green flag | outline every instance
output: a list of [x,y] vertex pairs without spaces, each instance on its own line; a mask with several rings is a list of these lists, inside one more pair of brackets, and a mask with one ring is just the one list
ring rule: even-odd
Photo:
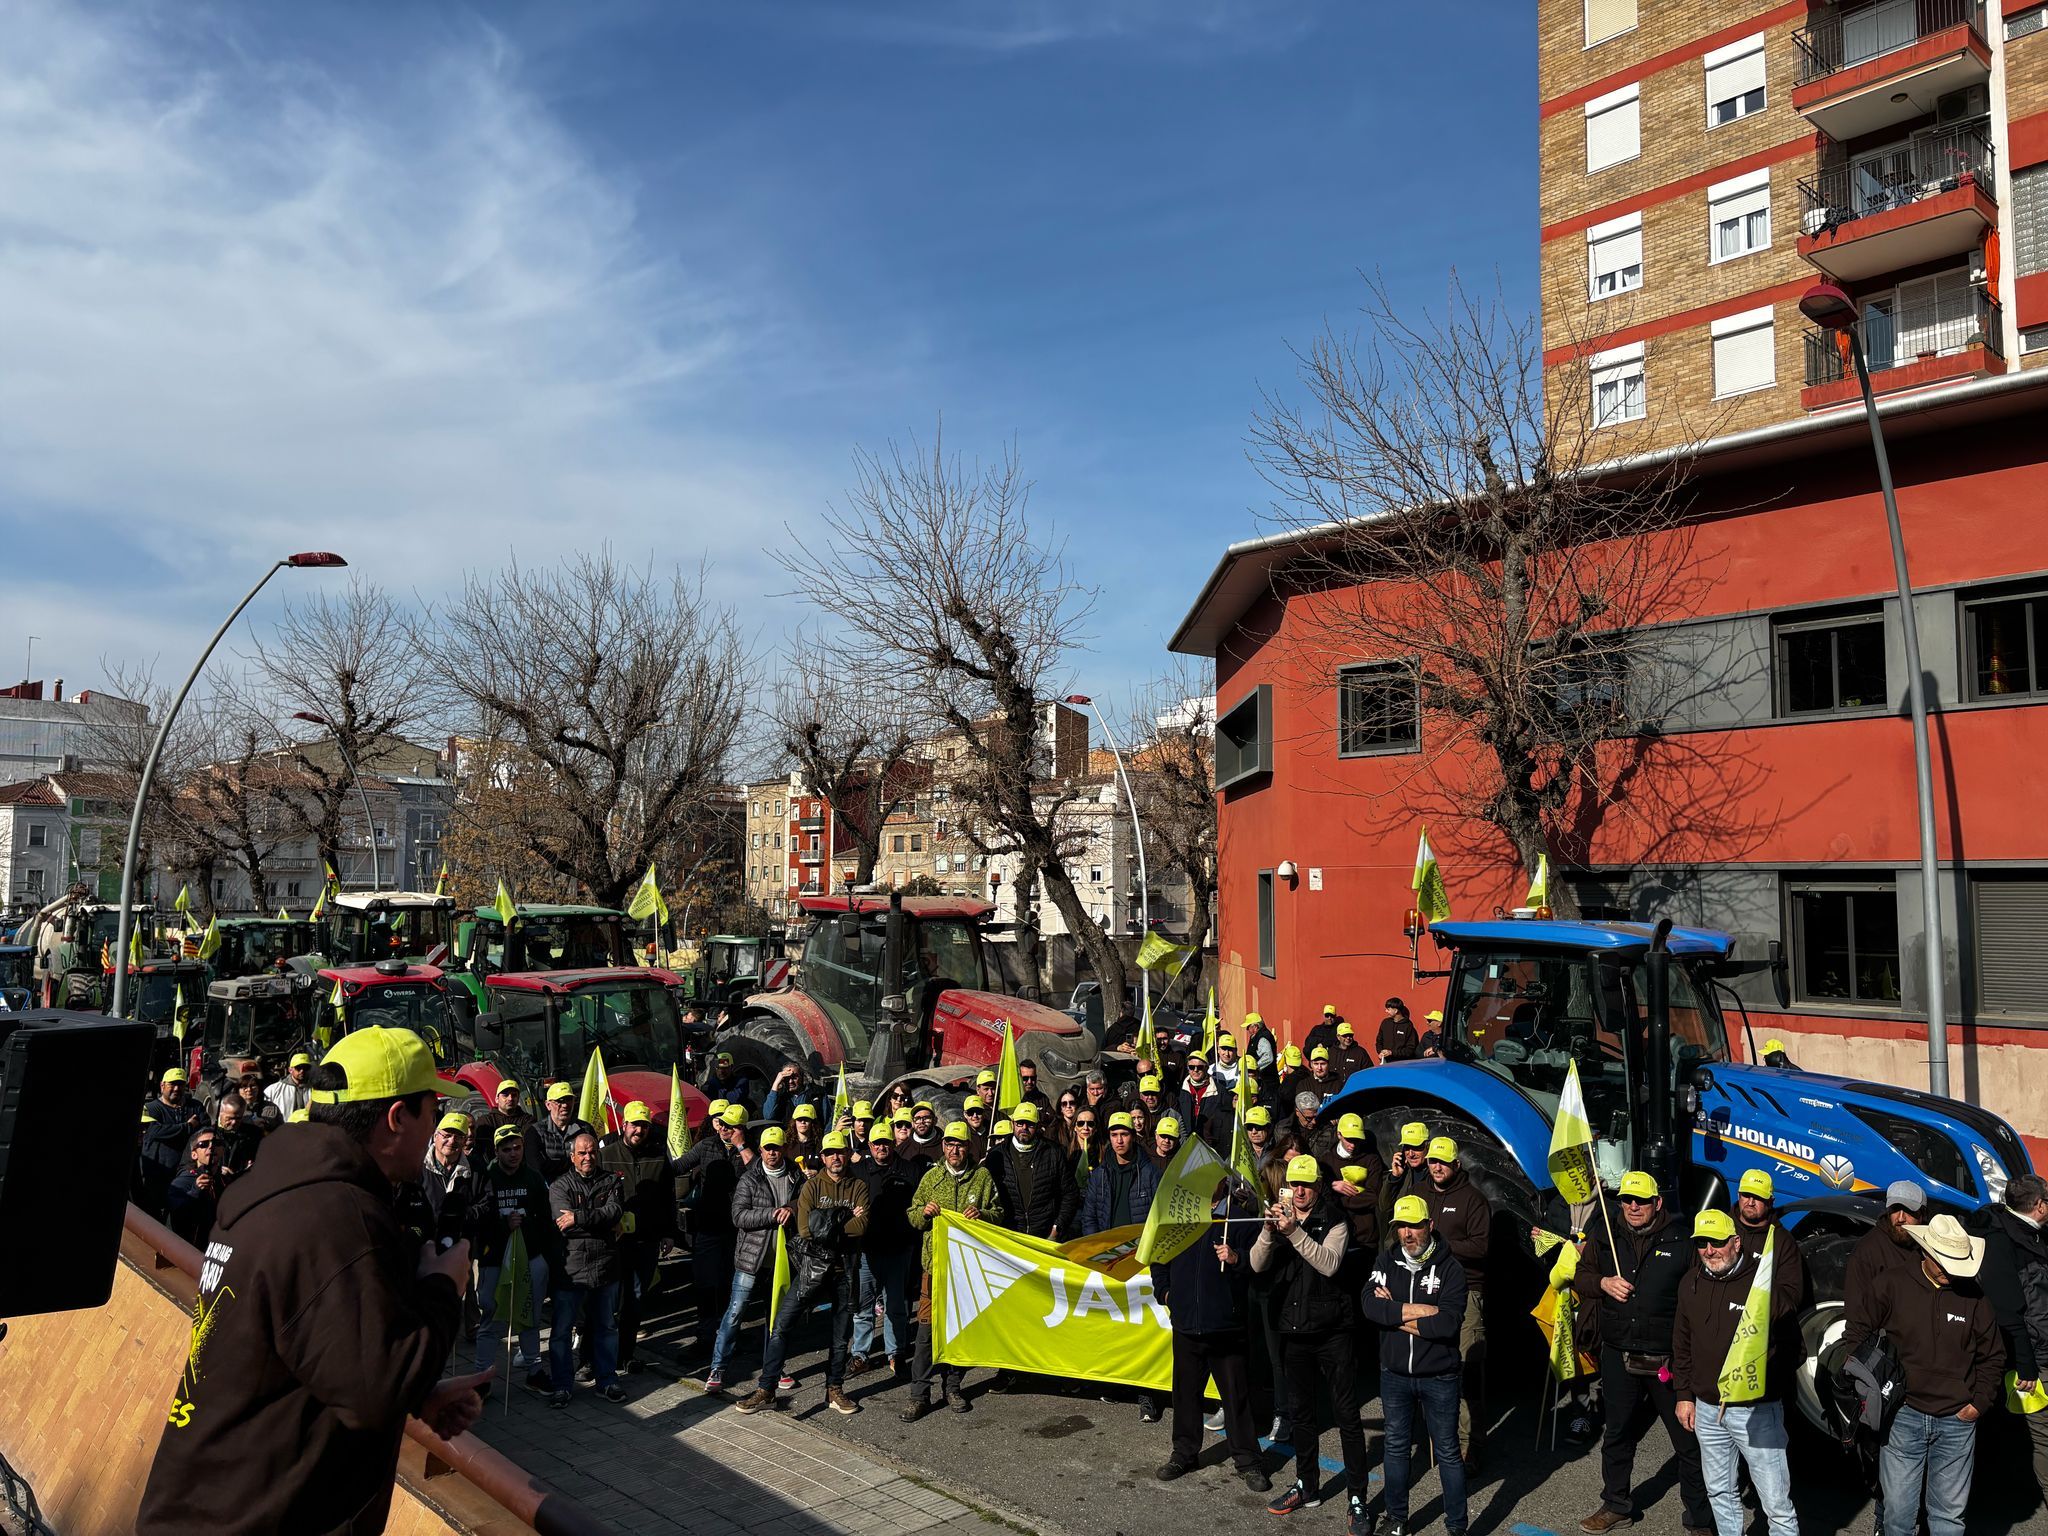
[[1412,885],[1416,898],[1416,909],[1431,922],[1448,918],[1451,911],[1447,893],[1434,851],[1429,841],[1425,824],[1421,830]]
[[672,1076],[667,1129],[667,1151],[671,1160],[683,1157],[691,1145],[691,1136],[678,1066],[672,1064]]
[[1769,1341],[1769,1312],[1775,1260],[1774,1255],[1775,1227],[1768,1230],[1753,1279],[1717,1382],[1722,1405],[1756,1402],[1764,1397]]
[[1014,1029],[1010,1021],[1004,1020],[1001,1025],[1003,1040],[998,1068],[997,1097],[996,1107],[999,1113],[1006,1114],[1023,1099],[1023,1088],[1016,1050]]
[[1585,1204],[1595,1199],[1598,1187],[1593,1158],[1594,1135],[1588,1118],[1576,1059],[1569,1064],[1567,1077],[1561,1092],[1548,1154],[1548,1167],[1557,1191],[1568,1204]]
[[504,1323],[508,1337],[535,1326],[528,1254],[522,1230],[515,1228],[510,1231],[501,1258],[501,1272],[494,1298],[496,1321]]
[[516,906],[502,877],[498,883],[492,908],[508,931],[516,912]]
[[1139,1264],[1166,1263],[1194,1244],[1213,1224],[1211,1210],[1215,1189],[1226,1173],[1224,1164],[1200,1138],[1189,1134],[1164,1169],[1135,1252]]

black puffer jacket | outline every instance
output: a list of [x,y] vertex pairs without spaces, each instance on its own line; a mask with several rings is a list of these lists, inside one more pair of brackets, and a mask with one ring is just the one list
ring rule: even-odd
[[1009,1139],[991,1149],[987,1164],[998,1190],[1006,1226],[1029,1235],[1045,1237],[1056,1228],[1063,1238],[1075,1234],[1080,1202],[1079,1190],[1063,1152],[1043,1137],[1025,1154]]
[[2002,1205],[1992,1206],[1979,1227],[1987,1244],[1980,1274],[1980,1285],[1993,1307],[2008,1351],[2008,1362],[2019,1380],[2038,1380],[2043,1360],[2048,1362],[2048,1235]]
[[[1672,1348],[1678,1287],[1694,1263],[1691,1241],[1666,1210],[1640,1232],[1618,1221],[1613,1229],[1621,1251],[1618,1258],[1610,1249],[1605,1227],[1590,1231],[1572,1284],[1583,1301],[1597,1303],[1601,1338],[1605,1347],[1648,1354],[1667,1354]],[[1634,1290],[1627,1302],[1616,1301],[1599,1288],[1601,1279],[1617,1275],[1633,1283]]]
[[560,1231],[561,1243],[558,1279],[579,1287],[600,1287],[617,1281],[622,1273],[617,1229],[624,1212],[625,1187],[617,1175],[600,1170],[586,1176],[572,1169],[555,1180],[550,1187],[551,1216],[557,1219],[566,1211],[573,1219],[569,1227]]
[[[737,1234],[734,1255],[735,1274],[760,1274],[772,1255],[778,1205],[765,1166],[758,1157],[739,1176],[731,1201],[731,1219]],[[804,1181],[802,1172],[785,1163],[789,1181],[786,1204],[794,1210]]]

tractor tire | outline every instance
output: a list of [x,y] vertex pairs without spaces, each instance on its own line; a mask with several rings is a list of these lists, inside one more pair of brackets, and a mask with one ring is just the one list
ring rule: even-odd
[[740,1068],[757,1078],[764,1094],[784,1065],[795,1065],[806,1081],[815,1079],[821,1070],[814,1054],[786,1021],[770,1016],[758,1016],[746,1021],[736,1030],[718,1036],[712,1052],[729,1051]]
[[1044,1031],[1026,1031],[1018,1036],[1017,1051],[1019,1061],[1032,1061],[1038,1066],[1041,1076],[1040,1088],[1056,1101],[1059,1093],[1070,1087],[1075,1087],[1095,1064],[1099,1051],[1099,1044],[1086,1033],[1077,1039]]
[[1836,1446],[1843,1414],[1834,1401],[1829,1357],[1832,1346],[1839,1341],[1846,1323],[1844,1299],[1847,1262],[1860,1236],[1829,1230],[1799,1244],[1800,1256],[1808,1274],[1808,1298],[1795,1319],[1802,1348],[1795,1394],[1799,1417]]
[[910,1087],[913,1102],[927,1101],[932,1104],[940,1126],[962,1119],[964,1100],[973,1090],[974,1068],[922,1069],[907,1073],[877,1088],[872,1096],[878,1103],[898,1082]]

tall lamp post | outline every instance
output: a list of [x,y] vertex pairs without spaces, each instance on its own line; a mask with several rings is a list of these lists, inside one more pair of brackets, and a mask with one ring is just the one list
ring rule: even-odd
[[[1110,747],[1133,825],[1138,868],[1141,909],[1141,937],[1150,931],[1149,887],[1142,829],[1134,794],[1119,747],[1099,707],[1095,706],[1090,695],[1067,695],[1064,702],[1078,708],[1089,708]],[[1141,968],[1141,1020],[1149,1010],[1149,972]],[[1117,1000],[1119,1009],[1124,1005],[1121,997]]]
[[125,1016],[129,947],[132,928],[135,870],[144,808],[167,734],[190,691],[213,652],[230,627],[274,575],[284,568],[329,568],[346,566],[346,559],[331,552],[302,552],[282,558],[270,567],[231,612],[207,644],[166,711],[144,761],[127,832],[122,871],[114,966],[112,1012],[115,1017]]
[[372,892],[381,891],[381,877],[371,811],[359,768],[355,764],[329,718],[316,712],[294,712],[293,719],[322,726],[331,732],[338,752],[358,792],[361,809],[364,817],[366,840],[369,846],[372,866]]
[[1802,314],[1821,328],[1847,337],[1866,412],[1886,516],[1900,605],[1914,746],[1926,959],[1925,988],[1928,1006],[1928,1076],[1930,1092],[1946,1097],[1949,1083],[1943,946],[1938,883],[1938,860],[1926,694],[1906,551],[1883,431],[1874,399],[1854,300],[1836,284],[1821,283],[1808,290],[1798,303]]

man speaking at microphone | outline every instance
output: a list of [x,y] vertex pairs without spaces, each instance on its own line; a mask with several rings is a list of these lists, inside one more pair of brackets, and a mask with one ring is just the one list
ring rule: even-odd
[[415,1413],[444,1437],[460,1433],[477,1419],[490,1372],[440,1380],[459,1330],[470,1265],[466,1240],[444,1250],[415,1243],[396,1218],[393,1186],[416,1179],[437,1118],[436,1074],[427,1047],[410,1031],[368,1027],[344,1037],[312,1076],[309,1123],[282,1128],[268,1143],[265,1157],[224,1196],[204,1257],[190,1348],[139,1510],[137,1530],[150,1536],[278,1531],[366,1536],[385,1528],[406,1417]]

